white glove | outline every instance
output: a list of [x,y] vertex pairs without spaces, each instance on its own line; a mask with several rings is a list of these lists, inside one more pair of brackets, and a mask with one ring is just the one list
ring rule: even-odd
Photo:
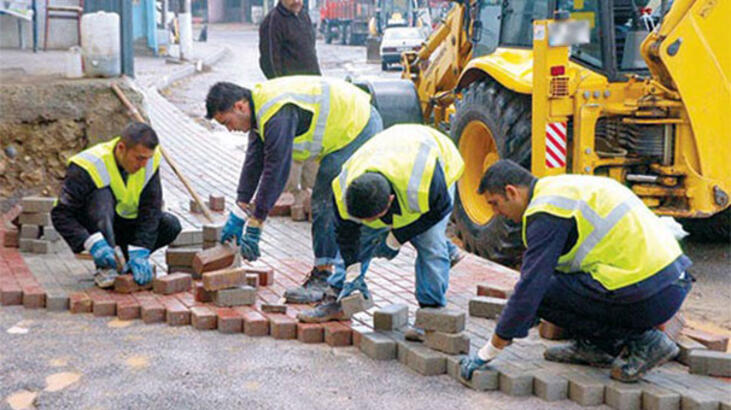
[[492,337],[478,352],[477,354],[480,359],[486,362],[488,362],[492,360],[498,356],[502,350],[492,344]]

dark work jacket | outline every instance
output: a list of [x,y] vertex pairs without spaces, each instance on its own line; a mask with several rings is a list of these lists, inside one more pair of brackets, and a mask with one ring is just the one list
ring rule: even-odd
[[[89,232],[84,222],[87,218],[88,206],[88,201],[94,191],[98,189],[87,171],[75,164],[70,164],[59,195],[58,203],[51,212],[53,226],[66,241],[74,253],[78,253],[84,250],[83,245],[88,236],[98,231]],[[144,188],[140,197],[134,239],[130,244],[152,250],[154,247],[162,211],[162,188],[158,169]],[[128,174],[120,167],[120,173],[125,181]],[[112,189],[108,187],[104,189]]]
[[315,48],[315,33],[308,12],[304,8],[297,16],[287,9],[279,2],[276,7],[269,12],[261,24],[259,30],[260,67],[265,76],[269,79],[285,76],[296,75],[321,75]]

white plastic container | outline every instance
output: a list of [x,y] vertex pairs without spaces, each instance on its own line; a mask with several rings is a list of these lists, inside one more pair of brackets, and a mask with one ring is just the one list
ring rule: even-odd
[[72,46],[67,52],[65,56],[65,74],[66,78],[79,78],[83,76],[82,63],[82,57],[81,48],[77,46]]
[[101,11],[93,13],[83,14],[81,22],[81,30],[82,36],[81,41],[85,75],[91,77],[115,77],[121,75],[120,30],[120,21],[118,13]]

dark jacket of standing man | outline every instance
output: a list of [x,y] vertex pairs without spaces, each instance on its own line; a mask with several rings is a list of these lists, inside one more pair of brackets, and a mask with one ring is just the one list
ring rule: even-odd
[[303,10],[303,0],[280,0],[275,8],[268,13],[260,26],[259,33],[260,67],[265,76],[269,79],[285,76],[296,75],[321,75],[315,48],[315,33],[308,12]]

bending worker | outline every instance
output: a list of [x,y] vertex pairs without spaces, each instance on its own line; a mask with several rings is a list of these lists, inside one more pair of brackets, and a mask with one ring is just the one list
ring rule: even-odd
[[[370,95],[345,81],[315,76],[288,76],[259,83],[251,90],[226,82],[219,82],[209,90],[206,102],[207,118],[213,118],[231,131],[251,132],[245,161],[242,169],[237,192],[237,204],[230,213],[222,232],[221,243],[235,239],[240,246],[242,256],[251,262],[260,256],[259,243],[263,223],[283,190],[287,181],[292,161],[320,161],[312,193],[312,236],[314,255],[314,267],[301,287],[287,290],[285,297],[289,303],[309,303],[321,300],[327,287],[327,280],[334,268],[343,274],[344,270],[335,239],[330,183],[340,171],[342,164],[364,143],[383,128],[379,112],[370,104]],[[256,191],[254,211],[249,211],[249,204]]]
[[[337,243],[347,268],[347,275],[333,275],[329,281],[331,288],[323,302],[313,309],[299,313],[298,318],[304,322],[319,322],[345,319],[340,300],[357,290],[367,298],[371,297],[364,280],[372,256],[394,259],[403,243],[410,242],[416,249],[416,298],[421,307],[445,307],[450,267],[459,260],[460,254],[457,247],[446,237],[446,226],[453,207],[454,184],[463,173],[464,164],[459,152],[448,137],[427,126],[409,124],[393,126],[378,134],[365,144],[347,161],[338,177],[332,181],[334,200],[338,210],[336,224]],[[405,336],[412,340],[421,340],[424,333],[411,327]]]
[[673,358],[680,350],[657,326],[669,320],[678,311],[691,287],[691,277],[685,271],[691,264],[670,232],[633,192],[612,179],[592,176],[564,175],[538,179],[512,161],[500,160],[487,170],[480,184],[479,193],[484,194],[495,213],[522,224],[525,252],[521,269],[521,277],[500,318],[490,341],[474,357],[462,359],[461,376],[469,380],[474,370],[485,367],[514,338],[525,337],[537,318],[541,318],[567,330],[574,339],[571,344],[549,348],[544,353],[545,360],[612,368],[610,377],[625,382],[635,382],[651,369]]
[[158,170],[161,157],[157,135],[151,126],[137,122],[128,125],[119,137],[97,145],[71,157],[58,201],[51,213],[53,225],[76,254],[85,249],[93,256],[96,267],[95,283],[100,287],[109,287],[113,285],[116,265],[113,247],[118,244],[122,249],[128,262],[123,271],[130,271],[138,284],[145,285],[153,279],[153,272],[149,260],[150,253],[171,243],[182,229],[178,220],[174,215],[162,211],[162,187]]

